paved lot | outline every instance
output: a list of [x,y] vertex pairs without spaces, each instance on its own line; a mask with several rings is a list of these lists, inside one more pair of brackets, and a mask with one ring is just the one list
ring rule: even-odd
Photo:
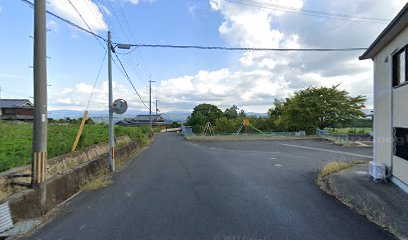
[[371,149],[348,149],[316,141],[270,141],[248,142],[210,142],[190,143],[173,134],[160,134],[150,148],[141,154],[124,169],[116,174],[114,183],[105,189],[83,193],[69,202],[62,213],[51,223],[35,234],[30,239],[218,239],[352,239],[392,239],[391,235],[352,211],[321,191],[314,182],[319,167],[331,160],[345,160],[360,159],[370,155]]

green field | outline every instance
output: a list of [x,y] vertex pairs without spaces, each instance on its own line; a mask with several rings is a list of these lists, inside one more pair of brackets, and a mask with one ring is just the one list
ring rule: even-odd
[[[32,139],[32,125],[25,123],[8,123],[0,122],[0,172],[15,167],[25,165],[31,163]],[[48,125],[48,157],[50,158],[70,152],[72,144],[75,138],[80,125]],[[85,125],[84,131],[78,145],[77,149],[81,149],[100,143],[105,142],[107,143],[109,139],[108,125],[104,124],[98,124],[94,125]],[[131,127],[115,126],[115,137],[127,135],[133,140],[147,141],[146,133],[148,133],[149,129],[148,127]]]
[[333,133],[344,134],[368,134],[372,132],[372,128],[352,127],[348,127],[350,128],[338,128],[334,129],[330,128],[326,129]]

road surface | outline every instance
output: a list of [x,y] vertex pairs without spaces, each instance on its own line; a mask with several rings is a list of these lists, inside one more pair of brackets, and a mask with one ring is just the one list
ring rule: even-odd
[[32,235],[29,239],[210,239],[218,240],[293,239],[393,239],[390,234],[365,219],[320,190],[314,181],[319,167],[332,160],[342,160],[361,159],[371,154],[372,149],[348,149],[313,140],[285,141],[223,142],[190,143],[175,134],[160,134],[153,145],[128,164],[124,169],[114,175],[114,183],[107,188],[83,193],[70,201],[63,209],[56,219]]

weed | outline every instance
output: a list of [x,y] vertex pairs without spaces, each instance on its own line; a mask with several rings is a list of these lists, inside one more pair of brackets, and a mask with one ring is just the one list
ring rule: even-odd
[[80,186],[80,190],[82,191],[86,191],[99,189],[104,188],[108,186],[113,182],[112,179],[111,175],[107,172],[103,172],[85,183],[84,185]]
[[321,183],[327,177],[331,174],[335,173],[348,168],[352,167],[355,162],[346,162],[335,161],[331,162],[322,167],[322,168],[319,173],[317,181]]

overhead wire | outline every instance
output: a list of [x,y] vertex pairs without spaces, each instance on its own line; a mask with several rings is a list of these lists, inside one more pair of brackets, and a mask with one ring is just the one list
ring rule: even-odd
[[120,59],[118,55],[117,55],[115,51],[114,53],[122,68],[125,74],[127,79],[131,85],[141,101],[146,108],[149,109],[149,107],[148,107],[143,99],[135,87],[126,70],[123,65],[123,64]]
[[187,49],[211,50],[243,51],[268,51],[289,52],[287,51],[294,52],[331,52],[352,51],[360,51],[368,49],[360,47],[350,48],[268,48],[246,47],[231,47],[213,46],[191,45],[181,45],[159,44],[130,44],[130,46],[137,47],[142,48],[140,47],[153,48],[164,48]]
[[[330,52],[341,51],[357,51],[366,50],[367,48],[358,47],[354,48],[294,48],[264,48],[242,47],[232,47],[212,46],[190,45],[181,45],[159,44],[138,44],[130,44],[130,46],[137,47],[160,48],[168,48],[191,49],[214,50],[242,51],[289,51],[306,52],[304,51],[313,52],[327,52],[332,51]],[[47,10],[47,14],[49,14],[71,25],[100,39],[106,42],[107,40],[103,37],[78,25]],[[19,0],[32,6],[35,5],[28,0]],[[117,43],[112,42],[116,45]]]
[[[144,76],[146,80],[151,80],[152,75],[149,70],[145,62],[144,61],[143,57],[139,51],[136,52],[140,54],[135,57],[139,59],[137,61],[134,57],[134,55],[130,55],[129,58],[136,63],[136,67],[140,68],[140,73]],[[125,30],[123,28],[121,23],[120,25],[121,28],[123,32],[124,31],[127,42],[131,42],[132,41],[136,42],[136,38],[134,37],[133,32],[128,21],[125,13],[120,2],[118,0],[116,3],[120,11],[119,14],[121,14],[127,27],[130,34],[130,38],[133,38],[129,40],[129,36],[127,35]],[[126,59],[127,58],[124,58],[126,63],[129,65],[129,64]],[[120,21],[119,19],[116,15],[116,17],[119,23]]]
[[93,89],[92,89],[90,97],[87,104],[85,112],[86,111],[87,111],[89,107],[90,103],[94,93],[94,91],[96,87],[96,85],[98,81],[102,68],[104,64],[107,53],[107,51],[105,51],[105,53],[103,57],[102,63],[101,64],[96,78],[94,82]]
[[[90,26],[87,22],[82,15],[71,1],[72,0],[67,0],[69,3],[80,17],[85,24],[91,32],[93,32],[91,27]],[[99,38],[96,38],[99,43],[103,49],[107,49],[106,48],[104,45],[104,44],[101,43]]]
[[[98,34],[84,28],[72,22],[71,21],[64,18],[48,10],[46,10],[46,13],[68,24],[78,29],[94,36],[106,42],[107,40],[107,39],[99,35]],[[28,0],[19,0],[22,2],[28,4],[30,7],[34,7],[34,3]]]
[[270,3],[253,0],[226,0],[227,2],[255,7],[275,10],[280,11],[297,14],[317,17],[324,18],[330,18],[344,20],[358,21],[363,22],[367,22],[383,24],[387,24],[390,20],[378,18],[370,18],[358,16],[336,13],[327,12],[319,11],[308,9],[302,9],[286,6]]
[[[130,33],[131,37],[134,42],[136,42],[136,38],[134,37],[133,32],[130,26],[129,22],[123,9],[121,4],[118,1],[117,4],[119,7],[124,19]],[[140,56],[136,55],[143,64],[141,65],[144,67],[144,71],[146,71],[148,75],[149,79],[151,79],[152,75],[145,61],[144,60],[143,56],[141,52],[138,48],[139,51],[136,52],[140,54],[138,55]]]

